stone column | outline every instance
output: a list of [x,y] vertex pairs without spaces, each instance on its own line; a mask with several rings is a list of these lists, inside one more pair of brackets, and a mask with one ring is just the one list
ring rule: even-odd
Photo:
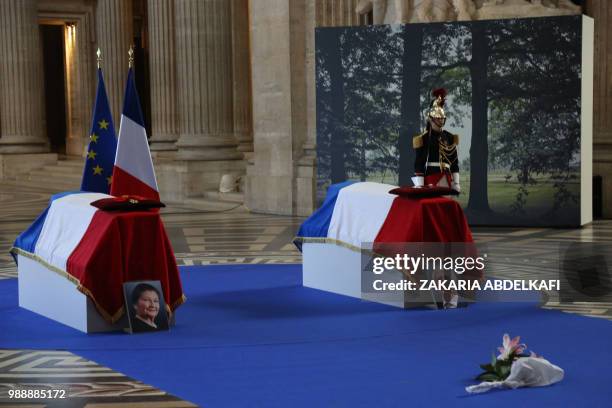
[[612,144],[612,82],[608,79],[612,77],[612,27],[610,27],[610,18],[608,13],[612,13],[612,6],[607,0],[590,0],[586,2],[586,13],[595,19],[595,28],[594,83],[594,139],[595,143],[606,144]]
[[[304,128],[297,127],[293,128],[294,144],[294,181],[293,214],[303,216],[311,214],[316,207],[316,97],[315,74],[315,27],[330,26],[352,26],[359,25],[359,16],[356,10],[358,0],[312,0],[292,2],[290,7],[291,19],[290,24],[292,55],[292,100],[295,104],[294,115],[298,114],[303,115]],[[300,49],[304,49],[303,53],[295,51]]]
[[151,151],[175,151],[178,137],[178,118],[176,88],[174,15],[173,0],[148,0],[149,60],[150,74],[152,135],[151,135]]
[[612,75],[612,29],[611,25],[612,5],[608,0],[587,0],[585,6],[585,13],[594,18],[595,31],[594,74],[593,151],[593,174],[603,176],[603,218],[612,218],[612,83],[610,79]]
[[102,66],[106,88],[116,130],[119,129],[123,99],[128,69],[128,51],[133,42],[133,25],[132,0],[98,0],[96,7],[96,38],[97,46],[102,50]]
[[232,76],[232,33],[231,2],[227,0],[174,0],[174,6],[178,121],[179,138],[176,144],[178,149],[174,162],[158,163],[158,181],[163,198],[171,201],[218,194],[221,177],[226,174],[237,176],[244,174],[245,165],[243,154],[237,150],[238,143],[234,135],[234,112]]
[[74,156],[84,156],[89,140],[89,134],[92,111],[95,95],[95,87],[97,82],[92,61],[95,57],[92,40],[91,23],[88,18],[78,18],[75,25],[65,27],[65,65],[67,70],[66,81],[66,106],[68,127],[66,138],[66,154]]
[[176,0],[175,4],[178,93],[179,107],[179,124],[178,157],[183,160],[225,161],[242,159],[242,154],[237,151],[237,143],[233,135],[233,101],[231,49],[231,5],[229,1],[221,0]]
[[232,8],[231,12],[232,16],[232,50],[233,82],[233,101],[234,133],[238,143],[238,151],[243,153],[246,160],[252,157],[253,149],[252,104],[251,74],[250,59],[248,0],[232,0],[231,4]]
[[[316,0],[316,25],[320,27],[331,26],[354,26],[359,25],[359,15],[356,10],[358,5],[361,3],[368,3],[355,0]],[[372,1],[372,3],[380,3],[380,1]]]
[[[76,90],[75,104],[71,116],[73,123],[72,133],[67,141],[67,153],[76,155],[85,156],[87,147],[90,140],[89,135],[91,123],[91,118],[97,85],[96,58],[94,44],[94,22],[85,16],[77,23],[76,30],[76,34],[77,49],[75,52],[76,77],[71,80],[71,88]],[[80,143],[75,139],[80,138]]]
[[37,17],[37,0],[2,0],[0,4],[0,153],[33,153],[46,152],[50,149],[44,130],[43,91],[42,58]]
[[303,147],[306,140],[307,122],[306,39],[307,34],[305,18],[310,0],[251,0],[249,12],[250,16],[251,54],[253,92],[254,164],[247,169],[246,192],[245,201],[248,208],[257,212],[280,214],[297,214],[300,200],[298,190],[299,160],[303,153]]
[[[295,214],[301,216],[309,216],[316,208],[316,179],[317,175],[316,168],[316,95],[315,72],[315,33],[317,13],[317,3],[312,1],[306,1],[304,12],[304,24],[305,36],[304,40],[305,48],[305,93],[306,115],[306,132],[302,148],[301,156],[298,160],[296,171],[296,199]],[[351,14],[356,16],[356,12]]]
[[280,214],[309,215],[316,207],[316,127],[315,56],[314,31],[316,26],[347,26],[359,24],[359,17],[356,11],[358,0],[251,0],[249,8],[251,37],[251,60],[253,95],[254,163],[248,166],[245,201],[248,208],[254,211]]

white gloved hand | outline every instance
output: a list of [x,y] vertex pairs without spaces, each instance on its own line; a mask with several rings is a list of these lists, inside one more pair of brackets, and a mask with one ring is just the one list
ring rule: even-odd
[[452,174],[452,179],[451,188],[457,192],[461,192],[460,183],[460,174],[457,172],[456,172]]
[[415,176],[411,178],[413,182],[415,187],[423,187],[424,185],[424,177],[422,176]]

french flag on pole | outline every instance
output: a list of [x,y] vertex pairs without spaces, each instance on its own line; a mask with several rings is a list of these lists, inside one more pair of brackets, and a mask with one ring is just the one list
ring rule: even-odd
[[159,193],[147,139],[142,112],[135,84],[133,68],[130,67],[125,91],[123,111],[121,117],[117,148],[111,184],[110,194],[114,196],[134,195],[149,199],[159,200]]

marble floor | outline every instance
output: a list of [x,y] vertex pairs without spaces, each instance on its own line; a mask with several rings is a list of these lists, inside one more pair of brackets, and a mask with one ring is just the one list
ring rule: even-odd
[[[301,256],[291,242],[303,219],[298,217],[276,216],[249,213],[244,207],[232,203],[216,204],[195,201],[188,204],[170,205],[161,212],[179,265],[278,263],[301,263]],[[57,389],[66,391],[67,399],[27,405],[33,407],[185,407],[194,405],[139,381],[65,351],[51,350],[14,350],[0,349],[0,406],[8,406],[7,392],[11,389]],[[602,244],[612,247],[612,221],[597,221],[581,229],[509,228],[473,228],[476,243],[487,243],[506,252],[499,269],[515,277],[553,277],[559,247],[577,242]],[[15,279],[16,268],[8,252],[16,236],[27,227],[47,204],[50,191],[8,182],[0,182],[0,279]],[[578,302],[550,299],[543,307],[612,320],[612,299],[602,298],[596,301]],[[517,275],[517,265],[528,255],[528,259],[538,259],[542,262],[522,264]]]

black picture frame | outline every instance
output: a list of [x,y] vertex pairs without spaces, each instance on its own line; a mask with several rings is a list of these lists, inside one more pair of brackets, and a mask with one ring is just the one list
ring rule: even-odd
[[[132,281],[124,283],[123,287],[124,293],[125,308],[130,326],[125,330],[130,333],[141,333],[148,332],[165,331],[169,330],[169,319],[166,305],[160,281]],[[154,309],[158,309],[156,313],[152,313]]]

